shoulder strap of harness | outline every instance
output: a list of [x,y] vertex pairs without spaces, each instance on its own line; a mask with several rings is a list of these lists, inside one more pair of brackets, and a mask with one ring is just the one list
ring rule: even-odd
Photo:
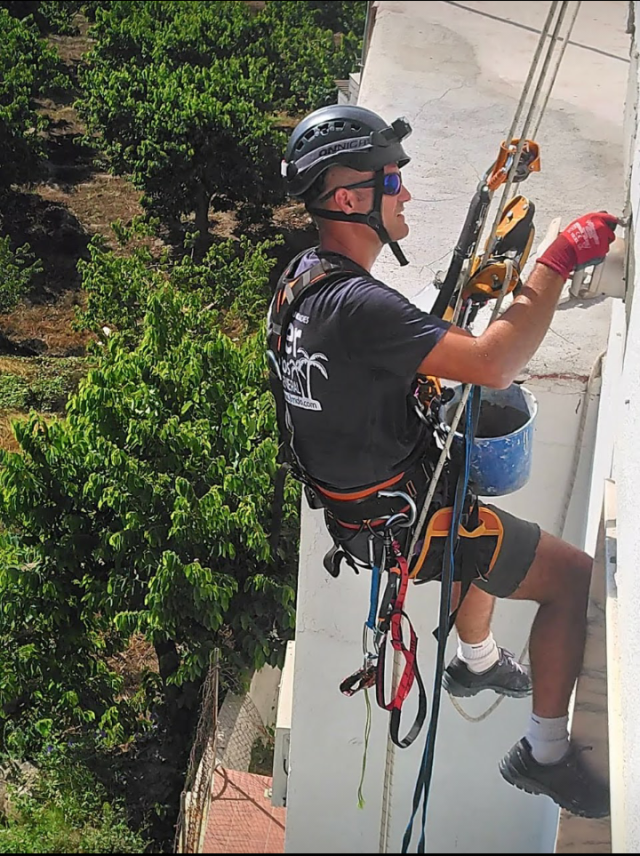
[[338,281],[346,276],[351,276],[363,273],[363,269],[354,262],[338,257],[336,261],[323,257],[312,267],[297,275],[292,274],[301,259],[308,251],[304,251],[293,259],[279,279],[276,291],[271,304],[268,317],[268,329],[269,349],[278,359],[282,356],[287,328],[300,301],[310,293]]
[[271,530],[271,549],[275,554],[281,523],[286,473],[290,470],[296,479],[308,485],[310,481],[295,452],[293,433],[293,425],[286,402],[282,382],[281,363],[285,350],[287,329],[300,302],[306,296],[350,276],[363,274],[363,269],[355,263],[337,256],[335,260],[321,258],[318,263],[298,275],[292,274],[307,251],[303,251],[293,259],[280,277],[269,311],[267,321],[267,334],[270,387],[275,400],[279,439],[278,462],[280,466],[276,479]]

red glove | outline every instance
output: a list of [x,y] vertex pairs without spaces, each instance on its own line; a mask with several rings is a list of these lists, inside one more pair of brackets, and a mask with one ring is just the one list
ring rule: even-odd
[[606,212],[595,212],[583,216],[572,222],[554,241],[537,261],[553,270],[567,280],[573,271],[603,261],[615,237],[614,229],[618,224],[618,218]]

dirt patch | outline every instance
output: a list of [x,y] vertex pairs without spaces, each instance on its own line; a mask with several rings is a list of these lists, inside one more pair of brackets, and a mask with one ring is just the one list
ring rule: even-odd
[[29,380],[36,378],[38,372],[37,365],[22,358],[6,357],[0,357],[0,374],[4,373],[14,375]]
[[91,24],[81,13],[74,17],[73,24],[77,31],[75,35],[50,35],[48,41],[58,52],[63,62],[72,74],[81,63],[84,54],[90,50],[95,41],[88,36]]
[[13,428],[14,421],[24,421],[26,415],[22,412],[16,411],[0,411],[0,448],[6,451],[17,453],[22,451],[16,439]]
[[119,219],[125,224],[130,223],[134,217],[144,215],[144,210],[140,202],[142,196],[141,192],[136,190],[126,177],[118,176],[105,172],[100,172],[74,186],[53,181],[38,185],[34,190],[41,198],[65,206],[76,220],[81,223],[88,233],[102,235],[115,250],[118,246],[111,225]]
[[57,304],[41,305],[23,303],[12,313],[0,316],[0,328],[8,339],[19,345],[28,346],[38,353],[46,353],[51,356],[82,356],[86,351],[87,344],[95,338],[90,333],[74,331],[72,325],[75,315],[75,307],[81,299],[80,295],[72,293],[65,295]]

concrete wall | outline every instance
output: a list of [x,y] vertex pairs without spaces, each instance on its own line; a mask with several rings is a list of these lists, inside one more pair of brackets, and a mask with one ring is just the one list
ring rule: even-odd
[[[411,266],[400,271],[387,252],[378,263],[375,272],[427,310],[433,302],[432,277],[446,265],[480,174],[490,165],[511,119],[535,44],[543,4],[412,2],[380,2],[358,101],[390,119],[405,114],[415,129],[406,146],[414,160],[403,172],[414,199],[406,211],[413,231],[404,244]],[[324,572],[320,558],[331,543],[322,526],[321,512],[303,512],[287,823],[287,852],[377,852],[388,719],[374,708],[365,784],[366,807],[357,808],[357,789],[362,766],[365,707],[363,697],[343,698],[338,683],[361,664],[361,631],[368,607],[369,578],[344,572],[337,582]],[[627,3],[585,3],[540,135],[544,173],[531,178],[524,188],[537,205],[537,223],[541,234],[556,215],[565,222],[589,209],[623,210],[622,119],[628,69]],[[523,733],[530,711],[529,701],[508,700],[479,725],[462,719],[444,697],[428,823],[428,850],[438,852],[551,852],[554,846],[558,813],[551,801],[524,795],[501,780],[497,761]],[[532,363],[525,379],[540,403],[534,446],[534,473],[529,486],[500,504],[577,543],[584,543],[595,409],[585,421],[583,456],[574,485],[575,450],[586,383],[598,355],[607,343],[610,302],[567,302],[558,314],[540,355]],[[390,851],[399,852],[423,747],[423,738],[409,750],[396,752]],[[421,640],[420,662],[430,696],[435,648],[431,633],[437,621],[438,586],[411,588],[407,606]],[[499,603],[493,628],[499,643],[519,654],[525,646],[534,609],[528,604]],[[463,705],[471,716],[481,716],[494,699],[479,697]],[[413,711],[408,703],[406,717],[410,722]]]
[[[616,776],[614,786],[619,797],[614,808],[614,852],[637,852],[640,847],[640,712],[640,691],[637,678],[640,673],[640,591],[638,584],[638,556],[640,552],[640,531],[638,527],[638,487],[640,476],[640,441],[638,430],[640,422],[640,302],[637,298],[637,276],[634,275],[635,295],[629,309],[629,323],[618,412],[620,428],[617,441],[614,465],[614,474],[618,512],[616,589],[609,593],[616,599],[617,627],[611,629],[615,634],[619,660],[617,673],[620,682],[615,688],[621,722],[612,723],[620,743],[620,765],[612,769],[612,775]],[[636,127],[629,132],[633,141],[633,159],[630,192],[634,223],[640,216],[640,152]],[[636,258],[640,250],[640,234],[635,227],[631,250]],[[640,22],[640,4],[636,2],[636,22]],[[638,92],[637,68],[634,90]],[[637,104],[633,114],[637,118]]]

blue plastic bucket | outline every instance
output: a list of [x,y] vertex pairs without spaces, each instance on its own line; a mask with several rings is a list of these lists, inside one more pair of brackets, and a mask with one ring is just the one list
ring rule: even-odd
[[[537,401],[530,391],[518,384],[512,384],[507,390],[482,389],[482,401],[479,421],[471,457],[470,478],[475,492],[481,496],[500,496],[512,493],[523,487],[529,479],[531,471],[534,425],[537,412]],[[450,425],[460,400],[462,387],[457,387],[454,398],[444,408],[445,421]],[[464,437],[457,431],[453,442],[461,444]]]

